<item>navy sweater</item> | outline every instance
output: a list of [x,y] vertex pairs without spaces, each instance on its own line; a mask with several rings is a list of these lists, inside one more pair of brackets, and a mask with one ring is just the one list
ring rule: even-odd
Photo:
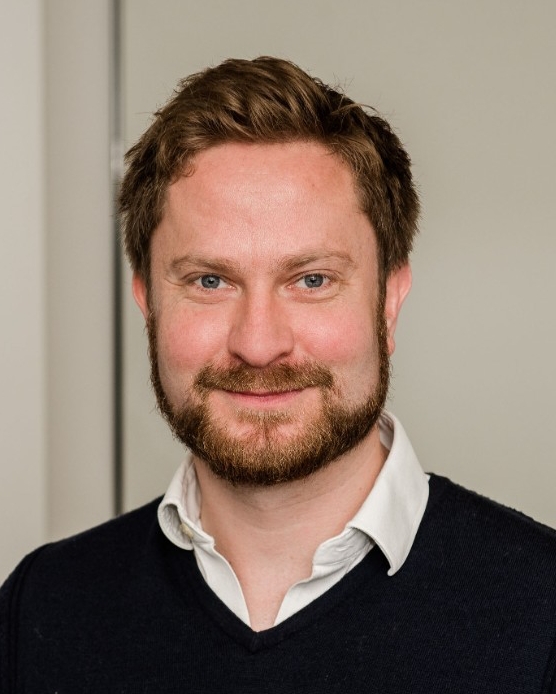
[[556,693],[556,532],[469,492],[444,479],[432,475],[430,500],[412,551],[398,574],[387,576],[388,565],[378,547],[324,595],[279,625],[257,634],[232,614],[207,586],[199,572],[192,552],[178,549],[163,536],[156,522],[156,502],[86,533],[37,550],[21,563],[0,592],[0,690],[1,694],[221,693],[374,693],[525,694]]

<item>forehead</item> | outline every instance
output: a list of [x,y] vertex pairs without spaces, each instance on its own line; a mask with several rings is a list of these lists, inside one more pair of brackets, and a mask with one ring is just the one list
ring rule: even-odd
[[[310,141],[293,141],[295,142],[269,144],[231,143],[211,147],[201,152],[193,160],[189,175],[180,179],[169,187],[169,197],[176,193],[182,196],[184,185],[193,194],[209,195],[213,192],[218,197],[231,193],[283,196],[289,201],[294,193],[317,194],[325,191],[332,205],[341,196],[347,203],[352,202],[359,208],[354,176],[346,164],[322,144]],[[337,196],[329,197],[332,191],[337,191]]]
[[162,222],[153,239],[153,255],[158,245],[194,247],[195,252],[214,252],[216,245],[220,253],[233,254],[248,250],[252,255],[304,251],[304,247],[335,246],[338,250],[359,253],[362,245],[374,244],[374,233],[369,221],[360,208],[352,173],[343,161],[320,144],[312,142],[292,142],[280,144],[257,144],[229,143],[211,148],[199,154],[194,161],[191,174],[180,178],[169,187]]

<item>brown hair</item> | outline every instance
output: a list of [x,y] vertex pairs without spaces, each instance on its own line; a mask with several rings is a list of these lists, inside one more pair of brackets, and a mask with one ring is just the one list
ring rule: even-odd
[[291,62],[271,57],[260,57],[254,60],[232,59],[182,80],[170,101],[155,114],[152,124],[126,155],[127,170],[123,180],[119,199],[125,249],[133,269],[149,283],[150,237],[162,219],[167,187],[180,176],[192,173],[195,154],[225,142],[276,143],[300,140],[318,142],[337,155],[348,165],[354,175],[362,208],[376,232],[382,279],[386,278],[392,270],[407,262],[417,228],[419,202],[412,179],[409,156],[386,121],[303,71]]

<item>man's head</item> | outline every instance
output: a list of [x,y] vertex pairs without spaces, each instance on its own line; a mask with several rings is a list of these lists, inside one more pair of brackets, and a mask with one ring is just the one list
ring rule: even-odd
[[342,93],[313,78],[291,62],[271,57],[261,57],[254,60],[232,59],[182,80],[172,99],[156,113],[152,124],[126,155],[127,169],[121,188],[120,201],[125,247],[133,269],[149,284],[151,236],[162,219],[168,186],[179,177],[192,171],[195,157],[201,152],[224,143],[256,143],[263,144],[310,141],[319,143],[346,163],[354,176],[361,208],[368,218],[377,236],[380,269],[382,281],[395,269],[407,263],[417,228],[419,202],[412,180],[409,157],[388,124],[374,113],[369,113]]
[[406,262],[415,229],[417,203],[409,171],[409,160],[386,124],[286,62],[261,58],[253,62],[233,61],[189,79],[128,156],[129,167],[122,194],[127,249],[134,269],[134,293],[148,324],[153,381],[160,408],[178,437],[218,475],[236,484],[269,484],[303,478],[366,442],[386,399],[394,331],[399,308],[410,286],[410,272]]

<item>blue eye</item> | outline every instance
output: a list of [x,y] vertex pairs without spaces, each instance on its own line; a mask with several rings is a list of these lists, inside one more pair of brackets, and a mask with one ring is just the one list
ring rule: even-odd
[[319,288],[324,284],[325,278],[322,274],[312,274],[306,275],[301,279],[307,288]]
[[216,289],[220,286],[221,282],[221,278],[215,275],[203,275],[200,279],[201,286],[206,289]]

